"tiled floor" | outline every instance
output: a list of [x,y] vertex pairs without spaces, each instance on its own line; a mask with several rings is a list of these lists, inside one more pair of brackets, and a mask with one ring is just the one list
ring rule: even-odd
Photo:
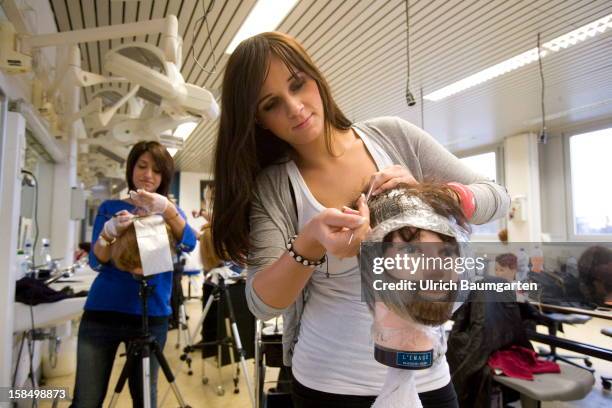
[[[226,366],[222,368],[220,383],[217,367],[213,358],[202,360],[198,351],[192,354],[193,361],[192,365],[193,375],[189,377],[186,363],[181,361],[182,345],[179,349],[175,347],[177,343],[177,330],[169,331],[164,353],[176,378],[176,384],[185,402],[194,408],[199,407],[216,408],[237,407],[250,407],[250,400],[244,376],[242,369],[239,378],[239,393],[235,395],[232,377],[233,373],[233,366]],[[179,405],[168,383],[160,370],[158,386],[158,407],[175,407]],[[115,361],[104,406],[108,405],[121,370],[125,362],[125,357],[118,356]],[[201,315],[202,303],[198,300],[191,300],[186,303],[190,329],[193,331]],[[68,387],[71,393],[74,385],[74,375],[69,375],[46,380],[46,387]],[[127,383],[118,399],[117,408],[127,408],[132,406]],[[246,360],[251,384],[253,381],[254,359]],[[209,379],[208,384],[204,385],[202,379],[203,366]],[[224,387],[224,395],[219,396],[216,389],[220,386]],[[277,372],[271,368],[268,378],[274,378]],[[70,402],[61,402],[58,407],[68,407]],[[51,407],[51,403],[43,402],[40,407]],[[122,346],[117,354],[123,353]]]
[[[217,408],[224,407],[246,408],[250,406],[249,396],[242,371],[239,386],[241,391],[237,394],[233,394],[232,367],[227,366],[222,369],[222,379],[220,384],[224,387],[225,392],[223,396],[217,395],[216,389],[219,384],[219,379],[213,359],[202,360],[195,352],[193,362],[194,376],[188,376],[186,364],[179,359],[181,351],[175,348],[177,337],[177,331],[170,331],[164,353],[171,366],[176,377],[176,383],[185,401],[194,408],[199,407]],[[612,407],[612,393],[602,390],[600,375],[612,376],[612,363],[600,360],[592,359],[593,366],[596,370],[596,384],[590,394],[584,400],[571,402],[546,402],[542,404],[542,408],[607,408]],[[612,321],[599,319],[594,319],[584,325],[574,326],[566,326],[566,332],[559,334],[567,338],[608,348],[612,348],[612,340],[600,333],[601,328],[612,325]],[[160,372],[159,391],[159,407],[177,407],[178,405],[172,393],[167,382]],[[192,300],[187,303],[187,312],[190,317],[189,322],[192,331],[201,314],[201,302],[197,300]],[[105,406],[107,405],[125,358],[118,356],[113,372]],[[47,380],[47,386],[59,386],[73,388],[74,379],[71,375]],[[131,400],[126,386],[119,398],[117,408],[131,407]],[[210,381],[205,386],[202,382],[202,370],[203,364]],[[253,360],[246,360],[252,382],[254,364]],[[274,379],[276,375],[276,370],[270,370],[267,379]],[[51,404],[42,403],[40,407],[50,407]],[[67,407],[69,403],[63,402],[59,407]],[[516,408],[521,404],[515,404]]]

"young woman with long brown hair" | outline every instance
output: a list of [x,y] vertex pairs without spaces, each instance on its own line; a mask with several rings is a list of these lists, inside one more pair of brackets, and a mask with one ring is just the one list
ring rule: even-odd
[[[142,310],[139,295],[139,282],[132,277],[132,273],[142,274],[142,270],[124,270],[112,259],[113,251],[115,244],[126,245],[117,241],[133,223],[134,215],[159,214],[164,218],[176,251],[189,252],[193,250],[196,241],[195,232],[187,225],[184,213],[167,198],[174,170],[174,161],[164,146],[155,141],[143,141],[134,145],[128,155],[126,166],[126,182],[131,193],[130,198],[105,200],[100,206],[93,225],[92,246],[89,256],[89,266],[98,273],[90,289],[79,328],[76,372],[74,396],[71,407],[77,408],[102,406],[106,393],[117,349],[121,342],[128,342],[141,333]],[[172,270],[151,276],[148,284],[155,287],[148,300],[149,330],[163,350],[168,330],[168,318],[171,313],[170,300],[172,284]],[[139,363],[129,376],[128,383],[134,406],[143,406],[142,385],[142,368]],[[152,406],[156,405],[158,363],[155,358],[151,358],[151,396]],[[134,265],[134,257],[124,253],[129,265]]]
[[[361,301],[360,280],[356,257],[360,243],[369,230],[369,213],[364,194],[358,201],[356,211],[347,207],[361,191],[371,188],[373,195],[402,183],[413,185],[427,178],[450,182],[467,217],[472,223],[481,224],[504,215],[510,202],[505,189],[474,173],[421,129],[398,118],[387,117],[352,123],[334,102],[329,85],[302,46],[292,37],[279,33],[263,33],[243,41],[229,58],[223,82],[221,117],[215,159],[215,189],[212,231],[216,251],[248,267],[246,297],[251,310],[259,319],[269,319],[282,314],[284,319],[283,346],[285,364],[292,367],[294,404],[298,407],[370,407],[384,380],[386,368],[374,361],[369,330],[373,320],[365,303]],[[456,398],[447,403],[436,399],[437,389],[453,390],[445,360],[441,369],[421,370],[417,377],[417,389],[425,407],[456,405]]]

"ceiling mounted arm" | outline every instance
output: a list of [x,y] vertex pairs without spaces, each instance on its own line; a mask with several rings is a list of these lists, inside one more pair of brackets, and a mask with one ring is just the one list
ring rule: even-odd
[[[81,110],[68,118],[71,123],[83,117],[86,129],[95,133],[99,132],[111,124],[111,120],[117,115],[119,120],[133,119],[138,118],[142,109],[142,105],[137,101],[135,96],[140,87],[136,85],[128,92],[115,88],[110,88],[102,89],[93,94],[92,100]],[[120,115],[116,112],[127,103],[128,107],[127,115]]]
[[[194,122],[195,118],[187,116],[180,119],[175,119],[166,114],[161,114],[151,118],[145,118],[125,120],[119,122],[111,126],[110,133],[116,141],[126,144],[133,144],[141,140],[151,140],[162,141],[161,136],[163,134],[172,133],[172,130],[183,123]],[[173,147],[182,147],[183,138],[178,137],[172,138],[167,134],[164,139],[166,142],[169,138],[173,140]]]
[[124,78],[116,77],[108,77],[91,72],[86,71],[81,68],[81,56],[79,47],[74,45],[69,48],[69,54],[64,64],[63,64],[55,70],[55,80],[47,91],[50,94],[54,94],[62,84],[65,81],[69,81],[76,86],[83,87],[93,86],[104,83],[114,82],[123,83],[128,81]]
[[135,96],[139,89],[139,85],[136,85],[118,101],[116,103],[102,111],[99,116],[100,118],[100,122],[102,126],[107,126],[110,122],[112,118],[119,109],[131,98]]
[[21,42],[23,52],[29,54],[31,49],[38,48],[93,42],[160,33],[162,37],[162,48],[166,60],[176,63],[181,58],[181,42],[178,33],[178,21],[175,15],[169,15],[162,19],[108,26],[57,33],[37,35],[23,38]]
[[105,54],[104,68],[113,74],[124,77],[133,83],[137,84],[156,95],[161,100],[160,104],[166,113],[176,119],[187,115],[191,115],[213,120],[218,117],[219,109],[217,102],[209,91],[196,85],[185,83],[177,65],[164,59],[164,54],[156,47],[148,43],[130,43],[119,46]]

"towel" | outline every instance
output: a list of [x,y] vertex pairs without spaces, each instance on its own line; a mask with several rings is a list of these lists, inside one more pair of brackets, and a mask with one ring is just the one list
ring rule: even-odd
[[488,363],[489,367],[495,370],[501,370],[503,374],[509,377],[533,381],[533,374],[548,373],[560,373],[560,366],[555,362],[538,359],[536,352],[532,350],[514,345],[509,348],[494,352],[489,358]]

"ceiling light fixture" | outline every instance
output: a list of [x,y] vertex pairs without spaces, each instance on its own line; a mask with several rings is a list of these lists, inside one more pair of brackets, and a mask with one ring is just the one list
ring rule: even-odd
[[[470,88],[531,63],[538,61],[538,48],[536,47],[460,80],[424,96],[425,100],[438,101]],[[540,55],[541,59],[549,54],[569,47],[600,34],[612,28],[612,14],[611,14],[558,37],[546,43],[542,44]]]
[[176,130],[174,131],[173,135],[177,137],[181,137],[185,142],[189,136],[193,133],[198,124],[198,122],[186,122],[177,126]]
[[291,10],[298,0],[285,0],[281,1],[275,0],[258,0],[252,9],[242,25],[224,53],[231,54],[238,45],[243,40],[263,32],[275,30]]
[[189,121],[179,124],[172,133],[166,134],[164,133],[160,134],[159,138],[162,144],[165,145],[166,149],[173,158],[178,151],[183,149],[184,144],[197,127],[200,122]]

